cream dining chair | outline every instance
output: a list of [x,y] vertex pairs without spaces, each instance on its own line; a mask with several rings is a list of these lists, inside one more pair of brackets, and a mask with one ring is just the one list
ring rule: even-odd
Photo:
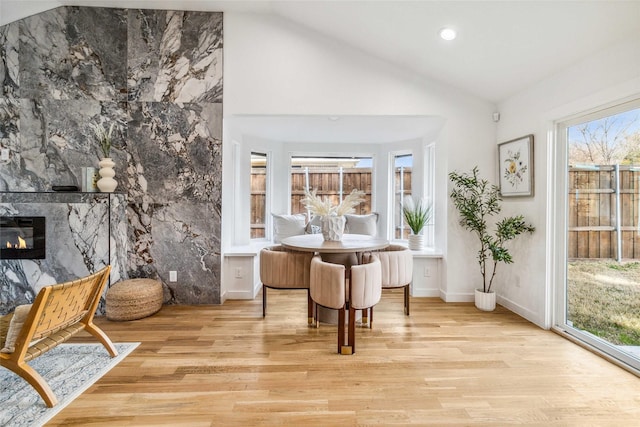
[[[355,328],[356,310],[363,310],[363,313],[369,311],[369,326],[371,329],[373,322],[373,307],[380,301],[382,288],[382,278],[381,263],[378,257],[374,254],[369,252],[362,255],[362,263],[351,267],[351,271],[349,287],[349,323],[348,340],[351,353],[355,353],[356,349],[355,344]],[[363,317],[363,324],[366,324]]]
[[[319,255],[314,256],[311,262],[310,291],[313,302],[320,306],[338,311],[338,327],[337,352],[341,354],[353,354],[355,350],[355,328],[356,310],[369,310],[372,317],[373,307],[380,300],[381,292],[381,271],[380,262],[376,256],[369,253],[364,255],[362,264],[351,266],[350,279],[346,279],[346,269],[344,265],[325,262]],[[347,306],[349,310],[349,343],[345,347],[345,321]],[[319,325],[318,311],[316,308],[316,326]]]
[[313,253],[309,252],[301,252],[289,250],[278,245],[262,249],[260,253],[260,279],[262,283],[263,309],[263,317],[266,317],[267,301],[267,288],[276,289],[305,289],[307,292],[308,324],[313,324],[313,304],[309,290],[310,278],[310,269]]
[[410,315],[410,286],[413,276],[413,256],[411,250],[399,245],[391,245],[386,248],[379,250],[373,253],[379,258],[381,264],[382,282],[382,289],[404,288],[404,311],[406,315]]
[[[320,306],[338,311],[338,325],[337,352],[342,353],[345,342],[346,292],[346,269],[344,265],[331,263],[323,261],[318,254],[311,259],[310,284],[310,293],[312,301],[316,304]],[[319,325],[318,307],[315,311],[316,328]]]

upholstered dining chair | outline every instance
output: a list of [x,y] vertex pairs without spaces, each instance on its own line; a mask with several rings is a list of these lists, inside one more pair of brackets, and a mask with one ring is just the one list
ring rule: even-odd
[[[373,307],[380,301],[382,289],[382,279],[381,262],[375,254],[369,253],[363,254],[361,264],[357,265],[351,267],[351,274],[349,286],[349,321],[348,340],[351,353],[355,353],[356,349],[355,344],[355,328],[356,310],[369,311],[369,326],[371,329],[373,322]],[[364,319],[363,315],[363,324],[365,324]]]
[[396,245],[391,245],[386,248],[373,253],[379,258],[381,264],[382,278],[382,289],[404,288],[404,311],[407,316],[410,314],[410,306],[409,287],[412,281],[413,273],[413,256],[411,251],[404,246]]
[[260,268],[260,279],[262,283],[263,309],[263,317],[266,317],[267,299],[267,288],[276,289],[306,289],[307,293],[308,323],[313,324],[313,304],[309,290],[310,280],[310,270],[313,253],[309,252],[301,252],[289,250],[278,245],[262,249],[259,256]]
[[[344,265],[331,263],[323,261],[318,254],[311,259],[310,286],[310,291],[311,297],[314,303],[320,306],[338,311],[338,325],[337,352],[342,353],[345,342],[346,289],[346,279],[345,275],[346,269]],[[320,324],[317,307],[315,311],[316,323],[316,328]]]

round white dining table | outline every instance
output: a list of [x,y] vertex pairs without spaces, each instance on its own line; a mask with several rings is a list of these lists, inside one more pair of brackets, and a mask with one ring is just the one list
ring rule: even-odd
[[288,237],[283,239],[281,243],[286,248],[299,251],[312,252],[317,252],[322,254],[341,253],[353,253],[371,251],[385,248],[389,245],[389,241],[385,239],[381,239],[366,235],[354,234],[344,234],[340,241],[325,241],[321,233],[315,234],[307,234]]

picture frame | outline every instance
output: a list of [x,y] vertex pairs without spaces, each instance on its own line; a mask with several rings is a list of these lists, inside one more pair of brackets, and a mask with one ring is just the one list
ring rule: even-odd
[[529,197],[534,195],[534,153],[533,148],[534,136],[531,134],[498,144],[498,163],[499,183],[500,193],[502,197]]
[[81,167],[81,192],[98,192],[97,182],[100,177],[98,171],[95,167]]

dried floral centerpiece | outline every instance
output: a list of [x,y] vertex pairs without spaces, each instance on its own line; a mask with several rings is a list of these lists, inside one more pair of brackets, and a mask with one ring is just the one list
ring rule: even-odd
[[104,158],[110,158],[110,151],[112,144],[112,135],[114,128],[115,123],[112,123],[107,132],[101,124],[93,124],[92,127],[94,131],[96,138],[98,140]]
[[328,198],[323,199],[318,196],[315,189],[310,192],[306,189],[305,196],[301,201],[306,208],[314,214],[321,218],[321,223],[322,233],[325,240],[333,241],[337,241],[341,240],[343,234],[346,221],[345,214],[349,214],[355,212],[355,207],[365,200],[365,192],[355,189],[343,199],[339,205],[333,206]]

